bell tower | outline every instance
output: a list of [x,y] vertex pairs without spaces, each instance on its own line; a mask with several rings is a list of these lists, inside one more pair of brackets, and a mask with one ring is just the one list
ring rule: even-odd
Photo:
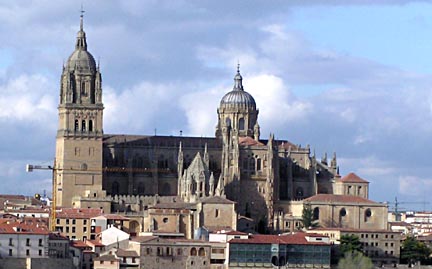
[[105,197],[105,193],[102,189],[102,155],[103,121],[102,84],[101,73],[93,57],[87,50],[86,35],[83,28],[83,10],[80,19],[80,28],[77,34],[75,49],[64,66],[61,77],[60,94],[60,100],[58,108],[59,117],[56,141],[56,181],[55,192],[57,205],[67,207],[83,207],[81,202],[82,198],[95,199]]

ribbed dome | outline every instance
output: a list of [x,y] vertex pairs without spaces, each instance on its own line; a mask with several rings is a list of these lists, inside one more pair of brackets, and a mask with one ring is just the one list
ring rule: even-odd
[[242,83],[242,77],[240,74],[239,70],[237,70],[237,74],[234,78],[235,83],[232,91],[228,92],[222,99],[220,103],[220,107],[223,108],[243,108],[256,109],[256,104],[254,98],[248,92],[244,91]]
[[87,51],[85,50],[78,49],[73,52],[69,58],[67,63],[67,67],[71,70],[76,70],[82,72],[94,72],[96,69],[96,63],[93,56]]

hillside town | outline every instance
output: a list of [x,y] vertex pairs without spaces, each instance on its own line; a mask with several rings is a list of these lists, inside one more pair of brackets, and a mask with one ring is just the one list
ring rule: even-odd
[[[302,146],[284,139],[276,139],[273,133],[263,139],[259,122],[258,102],[244,87],[239,64],[234,75],[233,89],[221,97],[219,108],[215,108],[217,121],[214,137],[199,137],[151,135],[104,134],[103,115],[102,70],[88,49],[82,14],[73,52],[63,66],[59,94],[55,160],[52,165],[44,166],[29,164],[26,169],[33,174],[48,169],[53,178],[52,197],[39,193],[31,197],[17,194],[0,194],[0,269],[17,268],[37,269],[42,268],[86,269],[125,268],[335,268],[345,253],[358,251],[378,267],[406,268],[411,265],[430,262],[432,242],[432,212],[389,211],[390,204],[372,201],[369,197],[370,182],[355,173],[340,175],[337,153],[317,157],[309,145]],[[410,246],[406,242],[414,244],[416,250],[422,249],[422,255],[407,255]]]

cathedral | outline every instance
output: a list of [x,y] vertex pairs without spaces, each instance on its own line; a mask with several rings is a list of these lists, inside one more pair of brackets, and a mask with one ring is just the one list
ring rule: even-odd
[[352,173],[344,177],[339,176],[336,154],[328,159],[326,155],[319,159],[311,151],[309,146],[302,147],[285,140],[275,140],[273,133],[268,137],[261,137],[257,101],[245,90],[239,66],[234,76],[233,88],[221,98],[219,106],[216,110],[217,123],[214,137],[208,138],[201,137],[146,135],[106,134],[103,129],[103,106],[102,78],[100,68],[88,50],[82,15],[74,50],[64,65],[61,77],[58,127],[56,139],[55,179],[54,194],[58,206],[69,207],[92,207],[101,208],[108,212],[119,210],[134,211],[146,210],[149,201],[170,199],[188,203],[196,203],[212,197],[222,197],[235,203],[237,214],[259,222],[264,222],[269,229],[291,230],[296,226],[294,219],[298,218],[305,203],[312,206],[316,219],[338,227],[358,225],[356,216],[364,216],[373,227],[385,227],[386,222],[378,219],[378,215],[386,213],[387,208],[381,204],[368,200],[368,182]]

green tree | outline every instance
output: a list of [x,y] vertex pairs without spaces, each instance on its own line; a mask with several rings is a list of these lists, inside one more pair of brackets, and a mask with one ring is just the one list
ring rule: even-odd
[[363,255],[361,252],[357,251],[353,251],[351,252],[349,251],[345,253],[344,258],[340,259],[338,265],[337,269],[373,269],[374,267],[373,263],[372,263],[371,259]]
[[307,229],[317,227],[319,226],[318,221],[314,219],[314,213],[312,209],[310,204],[306,204],[303,206],[302,217],[302,227]]
[[346,253],[361,252],[362,252],[362,246],[359,237],[355,235],[350,235],[346,234],[348,235],[342,235],[340,239],[340,244],[339,249],[341,254],[345,255]]
[[402,244],[400,256],[403,263],[407,263],[411,265],[418,261],[420,261],[424,262],[428,260],[429,256],[432,252],[430,248],[426,246],[423,242],[419,242],[415,237],[410,236],[406,238]]

